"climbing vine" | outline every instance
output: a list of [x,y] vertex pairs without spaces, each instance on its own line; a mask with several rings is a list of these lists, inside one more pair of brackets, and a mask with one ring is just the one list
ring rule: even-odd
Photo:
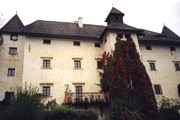
[[[135,44],[130,34],[125,35],[127,41],[123,41],[122,38],[123,34],[116,36],[116,40],[115,49],[113,53],[114,54],[111,54],[104,52],[102,59],[103,66],[104,72],[102,76],[101,83],[102,91],[106,92],[110,92],[109,93],[111,100],[113,99],[117,99],[117,98],[122,101],[128,102],[130,104],[132,103],[137,104],[135,105],[139,107],[140,112],[144,113],[147,119],[150,120],[156,120],[156,114],[158,113],[157,106],[157,105],[153,91],[152,84],[144,66],[140,59],[139,55],[137,52]],[[130,106],[133,110],[133,106],[129,105]]]

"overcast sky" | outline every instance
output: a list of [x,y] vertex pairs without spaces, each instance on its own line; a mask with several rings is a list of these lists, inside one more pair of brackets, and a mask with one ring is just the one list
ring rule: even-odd
[[180,0],[0,0],[0,11],[3,15],[0,14],[0,17],[5,19],[5,23],[10,19],[17,13],[20,18],[25,25],[29,24],[37,20],[46,20],[55,21],[68,22],[72,22],[76,21],[79,17],[83,17],[83,23],[88,24],[106,25],[105,20],[111,9],[113,3],[113,6],[125,14],[124,18],[124,22],[129,25],[139,28],[145,29],[157,32],[161,32],[164,24],[173,31],[180,36]]

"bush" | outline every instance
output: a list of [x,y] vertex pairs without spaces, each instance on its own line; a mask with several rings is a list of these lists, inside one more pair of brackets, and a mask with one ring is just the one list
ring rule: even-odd
[[132,104],[129,104],[120,100],[112,100],[112,102],[109,109],[108,116],[110,120],[143,120],[145,119],[143,114],[140,111],[139,113],[139,108],[136,106]]
[[20,87],[15,88],[14,91],[16,93],[12,101],[11,105],[6,108],[1,114],[3,114],[4,118],[2,118],[6,120],[10,119],[10,115],[13,120],[40,120],[41,114],[44,108],[44,104],[42,102],[42,95],[38,93],[38,91],[37,87],[33,87],[30,85],[25,84],[24,89],[22,86]]
[[159,119],[162,120],[180,120],[180,115],[178,111],[180,108],[180,101],[175,99],[171,99],[164,97],[163,97],[162,101],[158,103],[161,105],[159,111]]
[[50,111],[46,112],[45,113],[45,117],[44,115],[45,120],[77,120],[78,116],[77,113],[76,113],[74,108],[66,105],[60,105],[55,102],[56,101],[52,101],[48,103],[48,104]]
[[98,120],[98,116],[97,112],[91,110],[88,110],[84,111],[77,111],[78,115],[78,120]]

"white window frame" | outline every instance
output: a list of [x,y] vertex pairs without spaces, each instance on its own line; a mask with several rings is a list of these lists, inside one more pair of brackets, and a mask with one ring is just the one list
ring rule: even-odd
[[77,69],[83,69],[82,60],[84,59],[80,58],[72,58],[73,60],[73,65],[74,63],[73,69],[79,70]]
[[9,77],[15,77],[16,72],[15,68],[8,68],[7,75]]
[[[42,94],[45,96],[51,96],[51,86],[42,86]],[[45,88],[45,89],[44,90],[44,88]],[[48,89],[49,89],[49,90],[48,91]]]
[[[44,69],[52,69],[52,59],[54,58],[50,57],[41,57],[41,62],[42,60],[41,64],[41,68]],[[46,61],[49,61],[49,66],[45,66],[44,65],[45,60]],[[47,65],[47,63],[45,64]]]
[[160,84],[154,84],[154,90],[156,95],[163,95],[163,93],[162,88]]

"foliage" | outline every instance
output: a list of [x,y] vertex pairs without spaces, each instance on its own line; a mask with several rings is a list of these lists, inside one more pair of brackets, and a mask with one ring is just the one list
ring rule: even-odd
[[104,65],[103,70],[104,68],[104,72],[102,76],[101,83],[102,91],[106,92],[108,91],[111,99],[118,98],[124,101],[129,101],[138,105],[141,110],[140,111],[144,113],[149,120],[155,120],[157,116],[156,114],[158,113],[157,106],[152,86],[152,84],[144,66],[140,59],[139,55],[137,52],[135,44],[130,35],[126,35],[126,41],[121,40],[122,36],[117,36],[116,40],[117,40],[113,54],[109,55],[109,53],[104,52],[103,56],[102,61]]
[[[38,91],[37,87],[33,87],[32,85],[27,86],[29,85],[25,84],[24,88],[21,86],[17,86],[19,87],[14,88],[14,92],[16,93],[12,101],[12,103],[7,109],[3,111],[3,114],[7,115],[10,114],[10,115],[13,119],[14,120],[20,120],[24,119],[27,120],[39,120],[41,116],[41,114],[44,108],[44,106],[42,102],[42,95],[38,93]],[[8,118],[10,116],[7,116],[7,120]]]
[[110,116],[108,116],[110,120],[144,120],[144,115],[140,112],[139,111],[138,106],[134,105],[136,104],[132,105],[131,103],[131,105],[127,102],[116,99],[117,100],[112,100],[108,114]]
[[98,120],[98,115],[96,111],[88,110],[84,110],[86,111],[76,111],[78,114],[78,120]]
[[53,119],[62,120],[60,119],[65,120],[76,120],[78,116],[77,113],[76,113],[74,108],[67,105],[61,105],[57,104],[55,100],[51,100],[53,101],[48,102],[46,105],[50,111],[51,112],[47,112],[46,115],[46,119],[48,119],[48,114],[52,115],[54,117],[50,117],[52,118],[50,119],[51,120],[52,119],[55,120]]
[[159,110],[160,114],[160,120],[178,120],[180,119],[180,115],[178,111],[179,109],[180,111],[180,100],[178,99],[171,99],[164,97],[161,99],[163,100],[158,103],[159,104],[161,105]]

